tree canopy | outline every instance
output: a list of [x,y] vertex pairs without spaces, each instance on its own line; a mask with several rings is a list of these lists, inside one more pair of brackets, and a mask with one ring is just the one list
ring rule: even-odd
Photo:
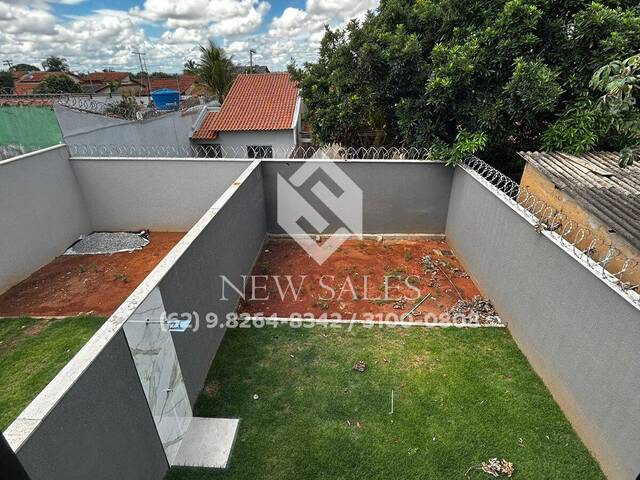
[[66,59],[61,57],[55,56],[49,56],[42,62],[42,66],[44,70],[54,72],[69,71],[69,66]]
[[71,93],[81,93],[81,87],[66,75],[49,75],[34,89],[34,93],[41,94]]
[[12,70],[19,71],[40,71],[40,68],[34,65],[22,63],[20,63],[12,67]]
[[[352,21],[342,30],[326,29],[317,61],[298,68],[293,64],[289,70],[298,81],[309,112],[307,118],[317,141],[354,146],[385,145],[430,148],[434,155],[455,162],[474,152],[482,153],[487,159],[508,169],[516,151],[563,147],[577,151],[576,144],[584,142],[584,148],[620,148],[632,141],[622,132],[602,129],[603,124],[610,120],[608,111],[594,107],[600,94],[588,86],[596,69],[614,60],[627,57],[640,50],[640,9],[636,1],[526,0],[381,0],[378,12],[369,13],[362,22]],[[598,127],[602,130],[589,141],[574,138]]]
[[6,93],[14,87],[14,83],[13,78],[10,71],[0,71],[0,94]]
[[234,76],[233,70],[234,66],[231,58],[227,57],[223,49],[217,46],[210,40],[207,46],[200,46],[200,59],[197,65],[197,71],[199,76],[217,98],[221,105],[231,86]]

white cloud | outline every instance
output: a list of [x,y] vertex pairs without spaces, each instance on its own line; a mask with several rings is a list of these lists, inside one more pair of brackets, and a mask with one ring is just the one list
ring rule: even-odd
[[267,65],[273,70],[284,69],[293,56],[298,63],[314,60],[324,32],[324,24],[334,27],[344,26],[350,17],[362,17],[367,9],[376,8],[379,0],[308,0],[305,9],[287,7],[265,25],[264,20],[271,6],[266,0],[147,0],[130,10],[97,10],[87,15],[56,17],[51,4],[58,3],[70,5],[79,3],[84,0],[0,0],[0,57],[11,59],[15,63],[30,63],[39,65],[49,54],[66,57],[73,70],[83,71],[107,68],[138,70],[137,58],[130,52],[143,49],[150,70],[180,71],[185,60],[198,58],[198,45],[206,43],[210,37],[221,43],[238,64],[248,64],[248,49],[255,48],[254,62]]
[[271,6],[266,1],[252,0],[183,0],[179,2],[172,0],[145,0],[143,7],[134,7],[129,11],[133,15],[154,22],[162,22],[165,27],[170,29],[179,28],[195,28],[202,27],[216,35],[231,35],[246,34],[256,29],[262,22],[264,16]]

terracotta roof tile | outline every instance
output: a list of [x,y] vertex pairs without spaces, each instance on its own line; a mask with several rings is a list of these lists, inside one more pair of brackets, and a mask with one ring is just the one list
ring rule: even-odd
[[[169,89],[176,90],[179,85],[181,94],[185,94],[190,87],[196,82],[197,78],[195,75],[180,75],[179,79],[173,78],[151,78],[150,82],[151,84],[151,90],[152,94],[155,90],[164,89]],[[143,85],[142,94],[146,95],[148,90],[147,85],[146,77],[142,77],[139,81]]]
[[116,83],[120,82],[130,75],[128,72],[93,72],[81,78],[81,83],[107,83],[111,82]]
[[193,134],[192,139],[211,140],[216,138],[218,132],[225,131],[287,130],[291,128],[297,100],[297,86],[287,73],[270,73],[266,74],[242,74],[237,76],[219,112],[212,112],[208,114],[197,131]]

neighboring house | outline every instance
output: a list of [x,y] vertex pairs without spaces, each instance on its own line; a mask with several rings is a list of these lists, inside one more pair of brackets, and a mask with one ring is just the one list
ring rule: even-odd
[[14,93],[17,95],[25,95],[32,94],[34,89],[46,78],[50,76],[66,76],[72,79],[76,83],[80,83],[80,79],[75,75],[69,72],[58,72],[36,71],[34,72],[29,72],[21,76],[14,84]]
[[[235,66],[233,69],[234,74],[248,73],[256,73],[258,74],[271,73],[267,66],[253,65],[253,67],[247,66]],[[253,71],[251,72],[251,68]]]
[[[640,168],[638,163],[624,169],[618,167],[619,157],[618,153],[600,152],[576,156],[559,153],[537,152],[518,152],[527,163],[520,184],[538,198],[571,220],[591,230],[598,241],[592,252],[596,258],[601,258],[606,254],[607,246],[611,245],[618,249],[628,258],[640,261]],[[615,261],[607,265],[607,269],[614,272],[620,271],[624,265]],[[640,284],[640,271],[633,275],[628,275],[625,281]],[[581,241],[579,245],[583,250],[589,248],[593,237]],[[575,231],[567,235],[575,235]]]
[[203,145],[213,145],[217,152],[216,156],[259,158],[271,158],[275,156],[288,156],[288,152],[292,152],[299,142],[301,127],[301,115],[302,103],[296,83],[285,73],[269,73],[267,74],[241,74],[237,76],[219,112],[208,112],[195,127],[195,131],[191,138],[195,143]]
[[81,78],[81,87],[84,93],[90,93],[98,95],[121,94],[139,94],[142,88],[141,83],[131,78],[130,72],[120,72],[108,71],[106,72],[93,72],[86,75]]
[[[157,90],[166,89],[178,90],[182,96],[187,96],[191,95],[197,80],[197,76],[184,74],[177,77],[165,78],[150,78],[151,91],[152,93]],[[139,80],[142,84],[142,95],[148,95],[148,87],[146,78]]]

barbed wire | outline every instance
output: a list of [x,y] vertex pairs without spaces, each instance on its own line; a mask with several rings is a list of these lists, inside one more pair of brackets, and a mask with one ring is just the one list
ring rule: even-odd
[[578,257],[584,259],[592,266],[600,268],[602,278],[611,282],[618,288],[627,294],[640,306],[640,259],[636,257],[630,257],[612,244],[610,240],[600,237],[589,227],[575,221],[542,200],[530,191],[482,160],[476,157],[470,157],[464,163],[465,167],[477,173],[503,194],[526,216],[535,222],[535,228],[537,232],[547,231],[556,237]]
[[77,156],[102,157],[138,157],[145,158],[149,157],[164,158],[170,157],[177,158],[185,157],[214,158],[264,158],[330,159],[343,160],[356,159],[415,160],[431,160],[429,149],[390,147],[348,148],[332,145],[320,146],[261,146],[251,147],[235,145],[192,144],[186,145],[163,145],[77,144],[69,144],[69,149],[72,155]]
[[[40,94],[36,93],[14,94],[12,88],[2,88],[0,92],[0,103],[22,105],[36,104],[49,105],[58,104],[74,110],[130,120],[135,120],[139,121],[164,115],[172,112],[172,110],[162,110],[152,107],[148,107],[136,102],[136,97],[116,97],[100,96],[98,100],[95,95],[89,94],[64,92]],[[190,97],[180,101],[179,111],[184,111],[207,102],[207,97]]]

